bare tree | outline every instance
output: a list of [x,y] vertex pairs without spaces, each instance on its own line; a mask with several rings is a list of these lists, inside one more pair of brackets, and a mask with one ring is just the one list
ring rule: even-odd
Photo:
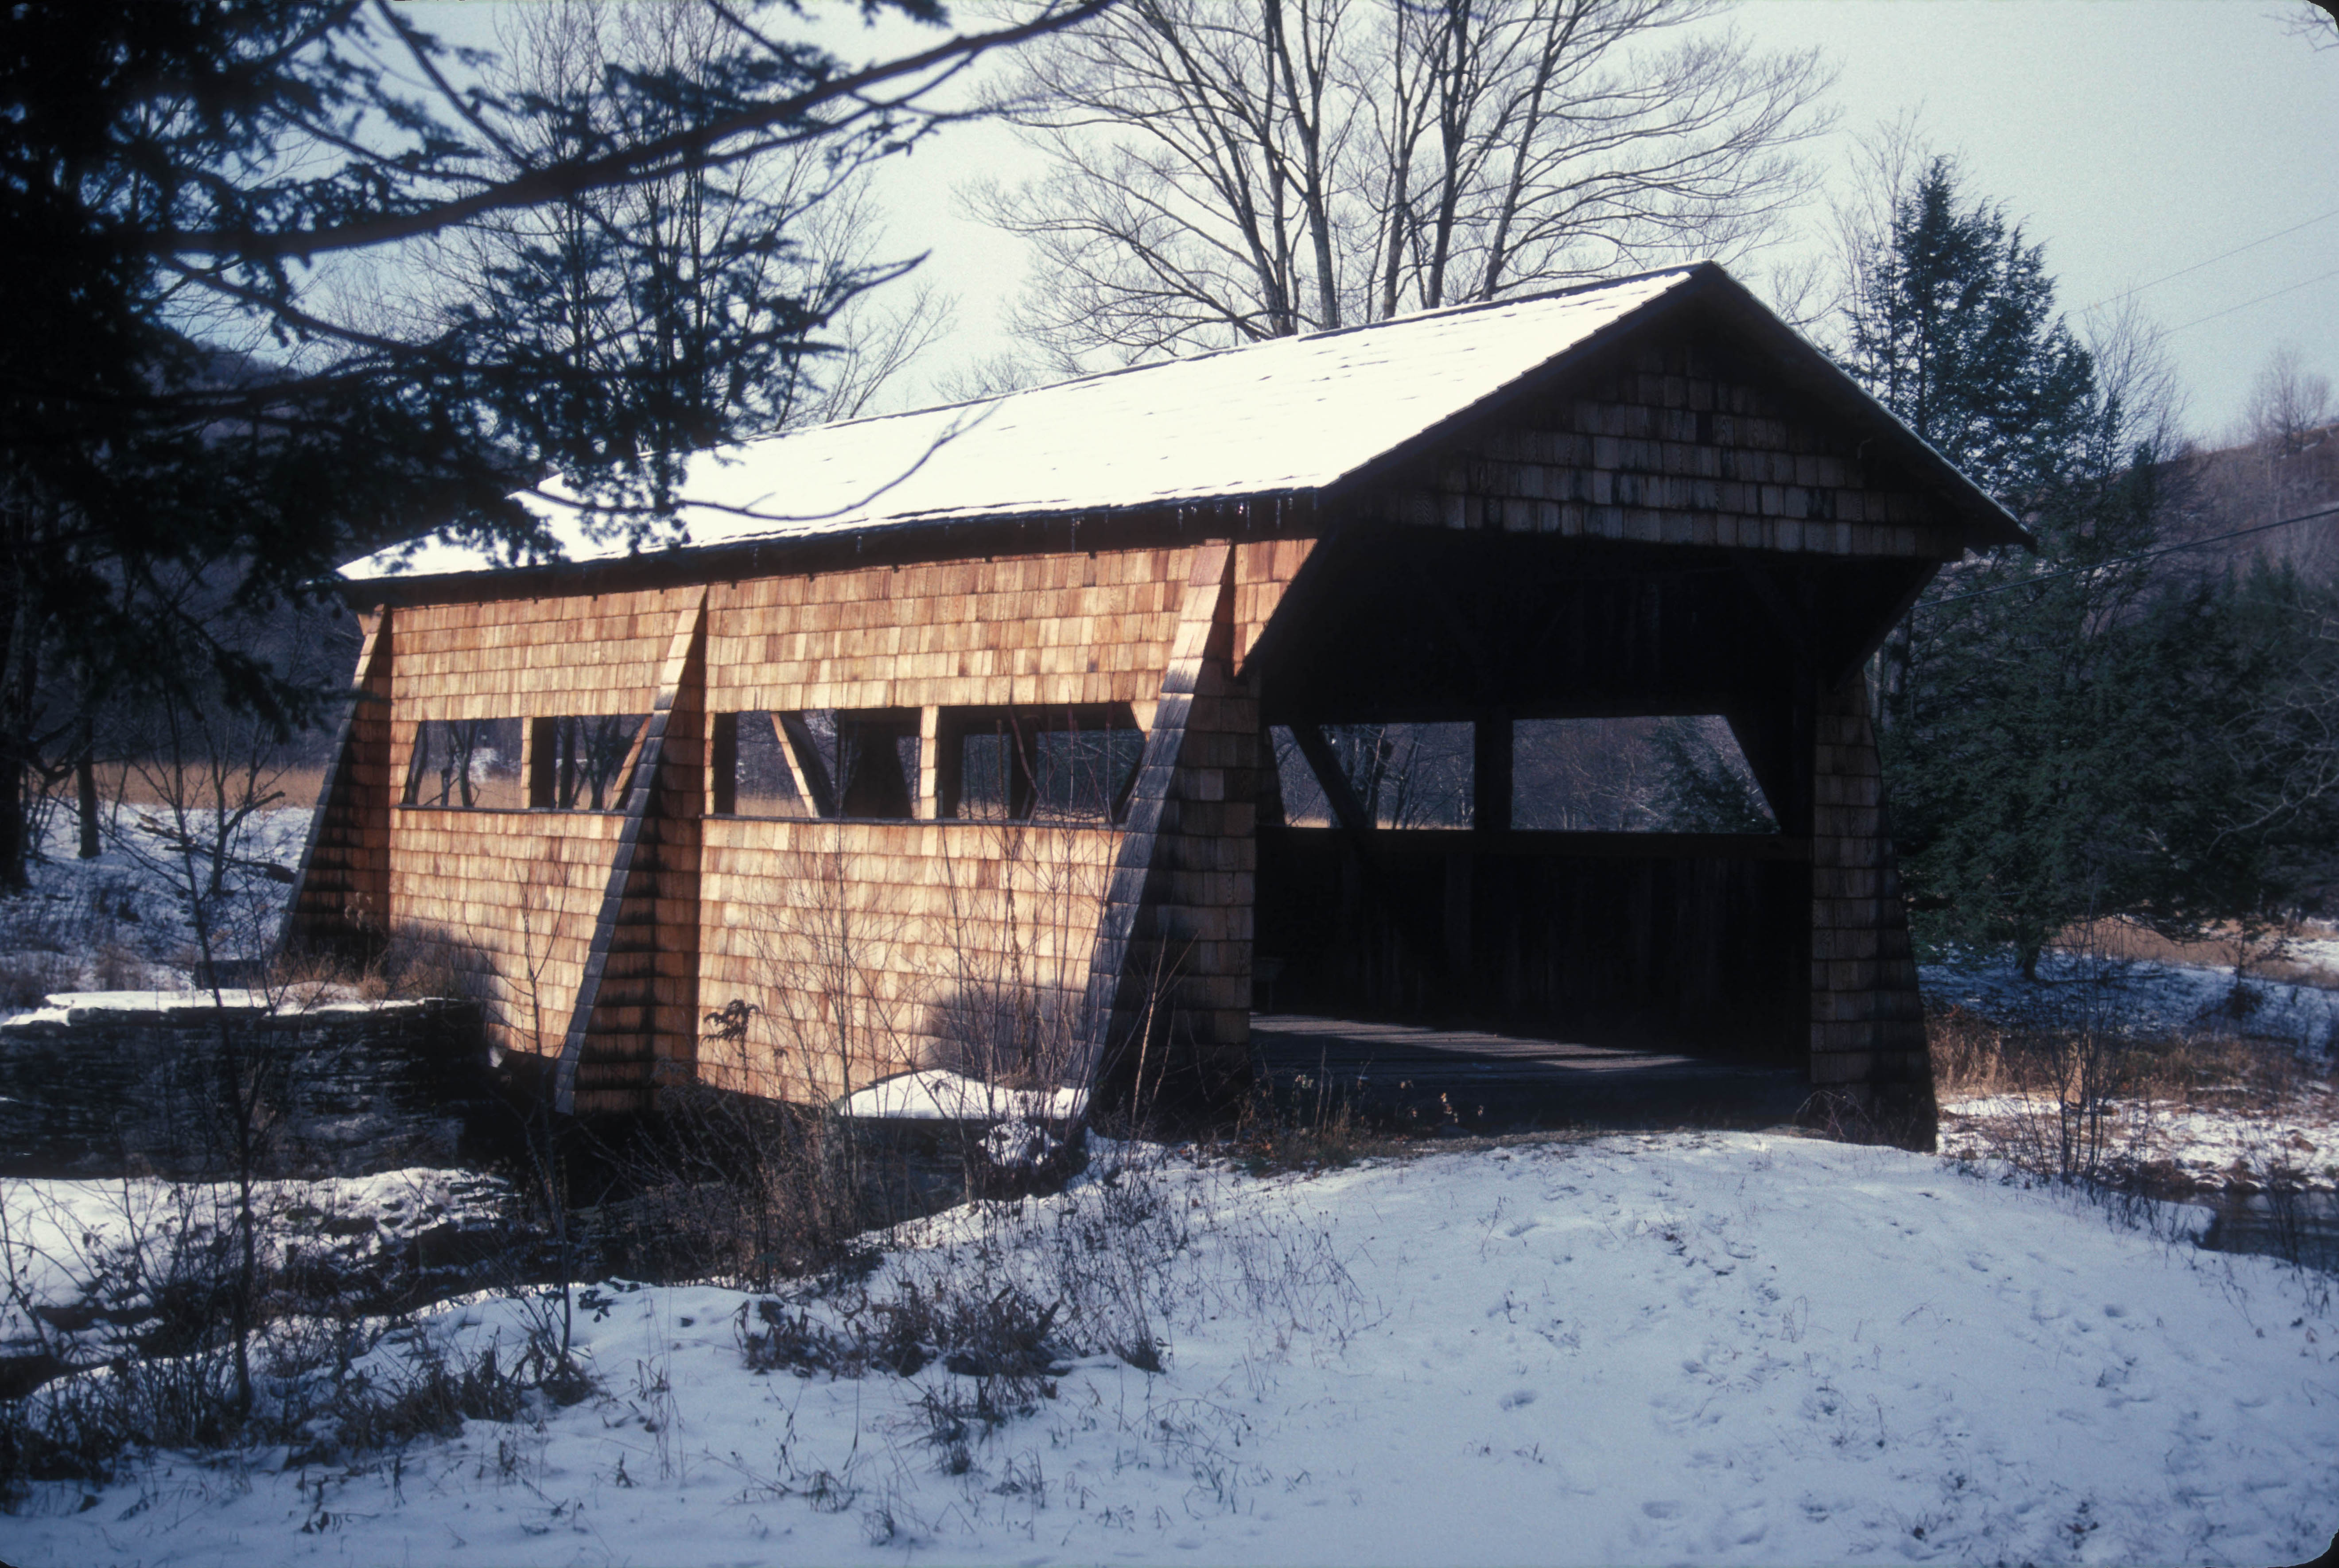
[[[799,299],[785,294],[787,258],[814,253],[805,233],[786,251],[758,251],[755,233],[699,224],[751,167],[842,178],[864,157],[902,149],[965,112],[950,95],[977,60],[1091,15],[1110,0],[1028,6],[1008,25],[857,65],[800,36],[808,8],[792,0],[717,0],[637,9],[649,49],[571,72],[574,92],[504,92],[485,53],[447,46],[391,0],[278,0],[240,6],[13,7],[0,12],[14,95],[0,116],[0,224],[11,236],[11,328],[0,346],[0,886],[25,886],[32,814],[92,747],[82,707],[174,676],[190,651],[271,719],[312,719],[324,700],[174,622],[150,579],[232,564],[245,608],[302,597],[342,559],[444,523],[523,557],[549,544],[513,490],[556,472],[612,504],[608,531],[634,544],[666,531],[674,452],[770,429],[771,405],[807,354],[817,365],[838,301],[885,274],[854,261]],[[431,254],[464,235],[546,225],[634,263],[635,290],[574,321],[561,277],[518,268],[468,317],[400,305]],[[939,0],[873,0],[859,11],[943,25]],[[50,713],[43,695],[66,672],[93,695]],[[607,230],[597,213],[656,219]],[[614,319],[619,338],[578,337]]]
[[2254,379],[2245,415],[2245,437],[2279,458],[2293,455],[2321,440],[2334,416],[2332,385],[2328,377],[2305,370],[2295,344],[2279,345]]
[[[2223,448],[2202,455],[2197,465],[2201,503],[2198,526],[2205,532],[2222,532],[2295,517],[2339,501],[2339,415],[2328,377],[2308,370],[2294,346],[2278,346],[2254,379],[2242,418]],[[2323,519],[2250,537],[2231,547],[2285,561],[2319,581],[2339,575],[2339,524]]]
[[1814,103],[1832,77],[1815,53],[1763,54],[1714,22],[1721,7],[1702,0],[1130,0],[1081,28],[1057,35],[1019,54],[1001,108],[1052,164],[1036,182],[973,191],[977,213],[1034,244],[1046,281],[1024,298],[1020,327],[1059,358],[1139,360],[1515,294],[1692,256],[1744,256],[1772,237],[1781,212],[1811,188],[1792,148],[1828,123]]

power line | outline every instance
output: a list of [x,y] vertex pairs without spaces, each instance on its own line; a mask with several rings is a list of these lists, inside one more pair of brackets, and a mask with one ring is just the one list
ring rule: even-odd
[[2070,576],[2097,571],[2113,566],[2140,561],[2176,552],[2196,548],[2330,516],[2339,515],[2339,504],[2304,514],[2091,564],[2029,577],[2018,581],[1922,602],[1916,608],[1931,608],[1962,600],[2004,593]]
[[2171,334],[2207,322],[2325,281],[2339,276],[2339,270],[2334,270],[2195,320],[2168,330]]
[[2339,215],[2339,209],[2334,209],[2203,261],[2122,291],[2082,308],[2081,314],[2193,272]]

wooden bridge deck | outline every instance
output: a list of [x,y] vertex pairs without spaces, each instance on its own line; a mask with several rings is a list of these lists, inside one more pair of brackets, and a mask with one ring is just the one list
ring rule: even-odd
[[1403,1129],[1484,1131],[1576,1126],[1634,1129],[1775,1126],[1791,1121],[1811,1090],[1799,1070],[1475,1030],[1339,1020],[1292,1014],[1254,1014],[1250,1023],[1254,1070],[1284,1108],[1302,1114],[1342,1105],[1370,1123]]

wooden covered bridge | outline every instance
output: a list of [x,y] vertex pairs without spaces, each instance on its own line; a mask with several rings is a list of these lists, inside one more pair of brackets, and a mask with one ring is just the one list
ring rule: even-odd
[[[1931,1079],[1885,817],[1863,666],[1942,562],[2023,538],[2016,522],[1710,263],[1550,295],[1262,344],[944,409],[794,431],[698,461],[677,544],[628,552],[577,505],[538,503],[567,559],[511,567],[441,542],[359,562],[346,576],[366,628],[353,707],[294,896],[293,940],[434,947],[489,1006],[500,1045],[546,1058],[563,1109],[622,1110],[682,1081],[815,1100],[936,1062],[1090,1084],[1239,1079],[1255,1008],[1366,1021],[1436,1021],[1794,1064],[1834,1106],[1929,1138]],[[1537,824],[1515,749],[1534,725],[1640,715],[1720,715],[1776,828],[1759,833],[1573,831]],[[1358,797],[1335,743],[1366,724],[1462,735],[1466,802],[1435,825],[1408,825]]]

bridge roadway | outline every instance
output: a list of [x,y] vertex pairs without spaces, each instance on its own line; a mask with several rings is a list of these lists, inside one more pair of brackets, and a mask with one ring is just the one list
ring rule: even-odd
[[1288,1112],[1307,1117],[1346,1105],[1360,1120],[1396,1130],[1471,1133],[1575,1127],[1632,1130],[1695,1127],[1747,1129],[1790,1125],[1810,1092],[1805,1074],[1792,1068],[1459,1028],[1337,1020],[1294,1014],[1255,1013],[1250,1022],[1254,1070]]

